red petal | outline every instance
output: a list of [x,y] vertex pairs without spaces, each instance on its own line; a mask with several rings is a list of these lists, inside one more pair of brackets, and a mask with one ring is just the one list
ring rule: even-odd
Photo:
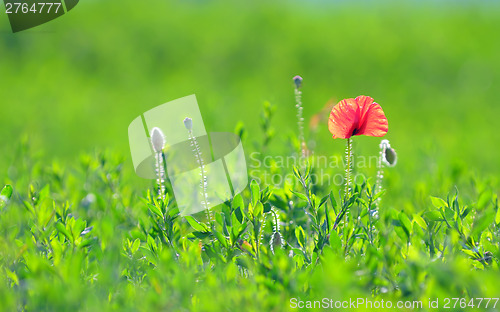
[[354,131],[358,126],[360,120],[360,116],[358,106],[354,99],[351,98],[340,101],[331,111],[328,124],[329,130],[333,135],[334,138],[340,138],[344,139],[352,137]]
[[380,105],[374,102],[372,98],[365,96],[360,96],[356,98],[360,107],[361,119],[357,131],[356,135],[364,135],[377,137],[381,137],[385,135],[388,131],[388,122],[386,117]]
[[366,118],[366,114],[371,104],[374,103],[374,99],[368,96],[359,96],[354,99],[354,100],[357,104],[359,107],[360,113],[360,117],[361,121],[365,120]]

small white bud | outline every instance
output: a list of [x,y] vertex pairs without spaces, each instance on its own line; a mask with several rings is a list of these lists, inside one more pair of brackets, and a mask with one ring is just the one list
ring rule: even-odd
[[[390,167],[394,167],[396,165],[397,161],[397,155],[396,151],[392,148],[389,142],[389,141],[385,139],[381,141],[380,146],[382,153],[382,160],[386,166]],[[383,175],[380,176],[383,177]]]
[[160,128],[154,127],[151,132],[151,140],[154,152],[158,153],[162,151],[164,147],[165,142],[165,138]]
[[270,247],[273,253],[276,248],[281,248],[283,245],[283,241],[281,235],[278,231],[277,231],[272,234],[270,242]]
[[389,148],[391,147],[389,141],[390,140],[384,139],[383,139],[380,144],[380,148],[382,149]]
[[191,130],[192,128],[192,119],[188,117],[187,116],[184,120],[184,124],[187,130]]

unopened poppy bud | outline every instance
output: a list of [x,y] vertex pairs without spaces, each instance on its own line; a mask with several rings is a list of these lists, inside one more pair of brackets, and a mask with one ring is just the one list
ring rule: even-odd
[[151,132],[151,143],[152,141],[153,150],[157,153],[161,152],[163,150],[165,142],[165,138],[160,128],[154,127]]
[[192,130],[192,119],[188,117],[187,116],[184,120],[184,124],[187,130]]
[[302,80],[303,80],[301,76],[297,75],[293,77],[293,82],[294,82],[297,89],[301,87]]
[[282,238],[280,233],[278,232],[274,232],[271,238],[270,246],[273,253],[276,248],[281,248],[283,244]]
[[396,151],[392,148],[388,140],[382,140],[380,146],[382,150],[382,160],[386,166],[392,167],[396,165],[397,161],[397,155]]

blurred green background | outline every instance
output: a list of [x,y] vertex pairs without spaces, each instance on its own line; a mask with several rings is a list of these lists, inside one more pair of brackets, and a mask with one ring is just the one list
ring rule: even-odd
[[[422,251],[406,258],[396,230],[403,213],[409,216],[432,209],[430,195],[442,197],[460,191],[460,207],[473,209],[466,226],[486,229],[497,208],[500,147],[498,91],[500,86],[500,3],[496,1],[209,1],[138,1],[82,0],[72,11],[51,22],[13,35],[5,12],[0,13],[0,185],[13,184],[15,198],[1,217],[0,250],[4,250],[0,271],[19,275],[21,287],[0,287],[0,305],[64,310],[107,305],[142,308],[180,304],[184,307],[199,306],[234,306],[263,311],[262,306],[275,306],[306,289],[337,298],[374,293],[380,285],[393,284],[395,298],[455,297],[467,290],[467,296],[498,296],[497,288],[498,226],[491,226],[480,242],[480,249],[495,257],[493,270],[470,270],[472,259],[428,258],[423,246],[413,244]],[[385,171],[382,219],[388,224],[389,240],[380,240],[387,263],[366,252],[347,260],[326,255],[325,267],[313,271],[291,269],[295,262],[276,262],[283,280],[277,283],[267,269],[238,281],[234,265],[207,271],[186,260],[185,264],[166,257],[156,269],[138,252],[135,259],[123,254],[124,246],[135,239],[145,248],[150,240],[137,234],[148,210],[139,199],[155,183],[132,175],[127,133],[128,124],[142,113],[165,102],[195,93],[208,131],[233,131],[241,120],[246,129],[245,150],[249,155],[263,138],[259,119],[266,100],[277,108],[271,123],[277,134],[266,153],[289,156],[288,137],[298,134],[292,76],[302,75],[305,124],[319,113],[324,117],[316,134],[306,127],[309,145],[317,155],[344,155],[345,140],[333,140],[327,128],[325,104],[362,94],[372,96],[383,108],[389,120],[388,138],[398,153],[398,165]],[[46,246],[35,241],[55,232],[54,227],[31,227],[45,220],[22,208],[24,200],[36,201],[28,184],[38,191],[43,187],[57,203],[57,209],[68,208],[72,216],[94,228],[96,246],[73,255],[68,247],[61,263],[43,257]],[[357,136],[354,141],[356,155],[377,155],[380,139]],[[104,148],[128,157],[122,178],[119,156],[80,156]],[[374,263],[388,275],[369,285],[375,271],[365,270]],[[31,157],[20,146],[26,137],[31,143]],[[51,201],[38,209],[54,216]],[[136,274],[146,276],[144,283],[125,279]],[[341,187],[325,185],[317,193],[331,190],[336,194]],[[32,170],[30,158],[41,164],[42,170]],[[192,249],[186,251],[186,259],[198,259]],[[362,171],[374,177],[376,167]],[[335,168],[341,175],[344,168]]]
[[[383,108],[389,120],[388,138],[399,153],[401,175],[415,177],[435,174],[439,168],[452,171],[465,166],[481,173],[499,174],[500,135],[497,129],[500,108],[496,97],[500,83],[500,22],[500,5],[492,1],[383,2],[367,1],[272,1],[223,2],[219,1],[86,1],[61,18],[27,31],[12,34],[5,13],[0,14],[0,168],[3,176],[15,157],[14,149],[23,135],[28,136],[35,147],[47,159],[76,160],[79,153],[97,148],[112,148],[128,156],[127,125],[142,112],[173,99],[195,93],[208,131],[233,131],[239,120],[245,124],[250,142],[261,138],[259,115],[264,101],[268,100],[278,107],[273,124],[279,138],[296,131],[292,78],[297,73],[304,77],[303,91],[304,113],[307,121],[330,101],[363,94],[372,96]],[[342,153],[345,142],[332,139],[324,122],[317,135],[316,153],[328,155]],[[379,140],[369,138],[357,138],[356,153],[376,153]],[[274,140],[271,153],[278,154],[285,150],[283,140]]]

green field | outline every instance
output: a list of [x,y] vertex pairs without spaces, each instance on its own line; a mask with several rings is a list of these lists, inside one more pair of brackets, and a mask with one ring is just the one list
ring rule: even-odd
[[[441,309],[446,298],[499,298],[500,231],[499,188],[500,131],[496,128],[500,111],[496,97],[500,88],[500,5],[492,1],[331,1],[273,1],[232,2],[214,1],[88,1],[82,1],[68,14],[36,28],[13,34],[3,11],[0,16],[0,191],[4,187],[4,201],[0,200],[0,311],[124,310],[129,311],[291,311],[290,298],[347,300],[358,298],[422,301],[426,311],[430,301],[439,298]],[[369,180],[357,180],[350,198],[344,198],[343,184],[330,181],[302,185],[291,166],[262,168],[250,178],[257,180],[239,196],[214,210],[215,228],[207,229],[204,213],[193,216],[197,221],[178,216],[171,188],[168,203],[156,202],[157,183],[136,176],[130,157],[127,129],[131,121],[147,110],[180,97],[196,94],[207,131],[241,133],[250,170],[254,151],[275,160],[298,155],[298,132],[292,77],[301,74],[306,142],[313,153],[308,162],[323,157],[343,158],[346,141],[332,138],[327,125],[329,112],[325,105],[364,94],[372,97],[382,106],[389,122],[388,139],[399,155],[395,168],[386,168],[380,204],[374,202],[377,166],[354,166],[354,174],[361,174]],[[378,156],[380,138],[354,137],[354,156]],[[283,248],[269,248],[276,216],[280,217]],[[263,172],[291,179],[284,185],[263,180]],[[344,176],[343,163],[326,169],[329,175]],[[378,218],[372,220],[367,210],[377,210]],[[344,207],[347,217],[338,217]],[[317,129],[310,124],[319,118]],[[313,167],[312,174],[323,168]]]

